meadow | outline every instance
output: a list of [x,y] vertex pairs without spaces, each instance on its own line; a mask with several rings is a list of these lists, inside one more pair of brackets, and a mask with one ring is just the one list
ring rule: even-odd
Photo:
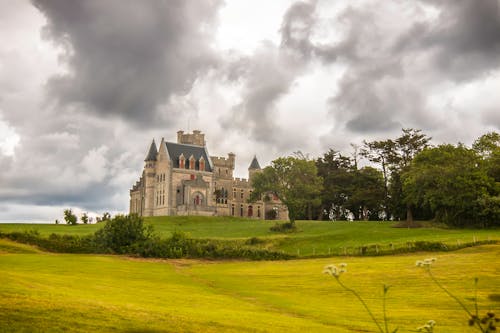
[[[358,255],[360,247],[371,247],[371,252],[379,251],[391,253],[391,249],[403,249],[407,247],[409,242],[439,242],[451,247],[480,241],[495,240],[500,240],[500,229],[449,229],[436,227],[429,223],[425,223],[426,227],[410,229],[406,228],[394,228],[395,222],[364,222],[296,221],[298,232],[288,233],[276,233],[269,230],[275,221],[261,221],[230,217],[155,217],[145,218],[146,223],[153,225],[155,231],[162,237],[168,237],[175,231],[183,231],[193,238],[250,241],[254,240],[255,246],[277,251],[282,251],[288,254],[300,257],[340,255]],[[43,236],[47,236],[52,233],[61,234],[83,235],[92,234],[104,225],[100,224],[78,225],[74,226],[49,224],[0,224],[0,232],[5,232],[36,230]]]
[[[376,332],[376,328],[354,296],[343,290],[332,277],[321,273],[326,264],[343,262],[347,263],[347,272],[340,277],[344,283],[358,291],[378,318],[382,318],[382,284],[391,285],[387,301],[387,311],[390,328],[400,327],[399,332],[409,332],[431,319],[437,321],[436,332],[474,332],[467,324],[467,315],[430,280],[423,269],[415,266],[415,261],[430,256],[424,253],[376,257],[353,257],[309,259],[270,262],[181,260],[149,260],[118,256],[62,254],[45,253],[33,247],[0,238],[0,331],[7,332],[302,332]],[[477,294],[480,312],[493,311],[500,313],[500,245],[485,245],[451,252],[433,254],[437,259],[433,273],[468,306],[473,307],[473,277],[479,278]]]

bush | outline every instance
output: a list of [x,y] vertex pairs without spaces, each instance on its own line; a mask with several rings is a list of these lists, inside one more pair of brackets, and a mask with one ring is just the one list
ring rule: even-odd
[[93,235],[82,236],[72,235],[58,235],[53,233],[47,238],[41,237],[38,231],[34,230],[19,232],[14,232],[6,234],[0,234],[0,237],[5,237],[18,242],[37,246],[47,251],[63,253],[96,253],[97,251]]
[[97,247],[102,251],[121,254],[131,253],[132,248],[137,248],[138,244],[146,241],[152,237],[153,230],[151,226],[145,226],[142,218],[134,214],[130,215],[118,215],[106,222],[106,225],[95,233],[95,239]]
[[270,227],[270,231],[277,232],[292,232],[296,231],[296,227],[294,223],[288,222],[284,222],[286,223],[276,223],[274,226]]

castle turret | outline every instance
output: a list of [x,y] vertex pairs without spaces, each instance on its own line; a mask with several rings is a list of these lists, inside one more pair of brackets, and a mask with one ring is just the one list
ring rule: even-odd
[[255,155],[254,156],[250,165],[248,169],[249,175],[249,181],[251,181],[253,177],[254,174],[261,171],[261,168],[259,163]]
[[145,159],[145,162],[152,162],[157,160],[158,151],[155,142],[153,138],[153,140],[148,153]]
[[155,185],[156,171],[156,165],[158,154],[157,148],[154,139],[153,140],[145,160],[144,177],[144,209],[143,216],[153,216],[154,202]]

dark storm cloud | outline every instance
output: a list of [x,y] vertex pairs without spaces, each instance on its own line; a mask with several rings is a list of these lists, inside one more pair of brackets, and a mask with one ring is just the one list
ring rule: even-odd
[[281,33],[281,45],[286,48],[298,51],[304,58],[309,58],[314,49],[314,47],[310,40],[310,38],[315,20],[316,1],[309,2],[295,2],[286,12],[283,19],[280,31]]
[[449,80],[458,81],[469,81],[488,74],[500,66],[500,13],[497,0],[461,1],[450,0],[440,2],[424,1],[425,6],[430,6],[439,11],[438,18],[431,20],[422,20],[418,18],[410,25],[403,21],[399,24],[400,30],[383,31],[384,21],[397,20],[382,6],[373,7],[367,6],[358,8],[348,7],[338,18],[348,30],[343,39],[331,48],[347,67],[344,77],[340,80],[338,93],[330,99],[331,113],[335,119],[352,132],[365,133],[372,133],[411,126],[422,128],[432,128],[433,124],[432,116],[426,105],[426,95],[439,85]]
[[77,103],[101,115],[116,115],[140,123],[155,124],[163,115],[158,115],[158,105],[166,103],[172,94],[183,94],[188,93],[196,77],[217,61],[211,46],[213,27],[220,1],[216,0],[208,1],[144,1],[102,0],[73,1],[33,0],[34,5],[47,17],[47,24],[44,30],[45,36],[64,48],[61,58],[68,68],[69,72],[52,78],[49,83],[50,94],[63,105]]
[[395,51],[399,52],[428,50],[435,53],[432,59],[433,69],[450,79],[459,81],[472,79],[486,74],[492,69],[498,68],[500,64],[500,3],[496,0],[448,0],[439,2],[431,1],[424,1],[440,11],[439,17],[434,21],[427,24],[417,23],[395,44]]

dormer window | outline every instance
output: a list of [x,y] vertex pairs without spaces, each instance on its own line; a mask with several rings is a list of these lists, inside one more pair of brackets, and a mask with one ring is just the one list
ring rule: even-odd
[[182,153],[179,157],[179,168],[184,169],[185,167],[185,158],[183,154]]
[[194,170],[195,169],[195,165],[196,163],[195,159],[193,155],[191,155],[189,159],[189,169],[190,169]]
[[202,156],[199,160],[199,170],[201,171],[205,171],[205,161],[203,157]]

